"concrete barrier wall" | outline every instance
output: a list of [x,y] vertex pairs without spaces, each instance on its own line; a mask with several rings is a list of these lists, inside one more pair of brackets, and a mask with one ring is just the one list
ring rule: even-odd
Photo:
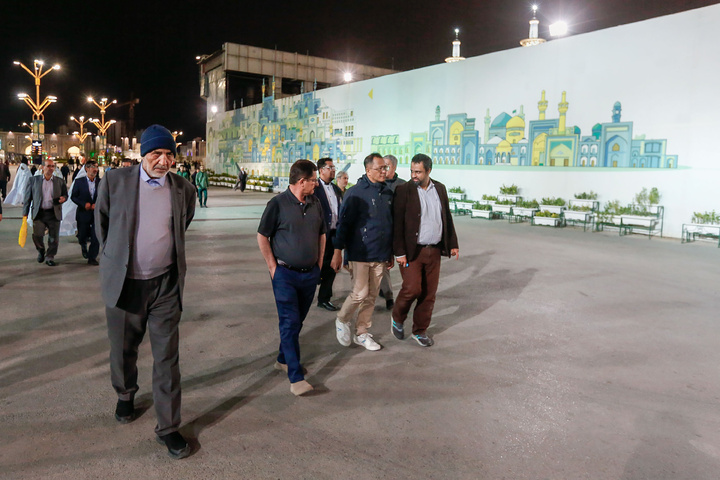
[[682,223],[690,222],[694,211],[720,210],[718,153],[717,144],[720,66],[714,45],[720,18],[720,4],[633,24],[468,59],[463,62],[433,66],[275,101],[269,96],[263,104],[223,113],[208,113],[208,153],[213,169],[235,173],[237,163],[261,174],[284,176],[295,159],[329,156],[349,171],[352,182],[363,173],[362,160],[369,152],[392,153],[400,159],[399,175],[408,178],[407,162],[417,152],[427,153],[434,160],[433,176],[450,187],[463,186],[470,199],[497,193],[501,185],[517,184],[524,198],[563,197],[590,190],[597,192],[601,203],[616,199],[628,204],[643,187],[658,187],[666,213],[665,236],[679,236]]

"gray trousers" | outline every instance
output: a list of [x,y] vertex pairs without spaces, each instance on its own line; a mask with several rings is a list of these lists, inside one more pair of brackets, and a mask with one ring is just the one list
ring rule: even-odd
[[181,422],[181,381],[179,365],[179,334],[178,327],[181,315],[177,269],[173,267],[171,271],[150,280],[137,280],[126,278],[120,298],[116,307],[106,307],[106,312],[110,345],[111,382],[120,400],[132,400],[139,388],[137,384],[138,372],[137,367],[138,349],[147,328],[149,332],[153,361],[152,390],[157,419],[156,434],[163,435],[177,431]]
[[[45,210],[41,209],[38,214],[37,218],[33,219],[33,231],[32,236],[33,242],[38,252],[46,252],[45,256],[47,260],[53,260],[58,251],[59,241],[60,220],[58,220],[53,209]],[[47,230],[48,234],[48,246],[46,251],[44,241],[45,231]]]

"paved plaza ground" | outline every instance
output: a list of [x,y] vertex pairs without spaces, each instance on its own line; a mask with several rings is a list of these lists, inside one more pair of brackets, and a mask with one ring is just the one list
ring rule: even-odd
[[[384,348],[376,353],[337,344],[332,313],[312,307],[300,339],[308,381],[317,387],[315,395],[297,398],[290,393],[287,377],[272,368],[278,344],[277,318],[267,269],[256,245],[256,227],[269,194],[210,188],[208,209],[198,209],[188,233],[188,271],[181,334],[181,368],[183,376],[183,433],[195,447],[191,458],[172,461],[154,438],[155,415],[150,394],[152,361],[147,338],[140,351],[140,391],[136,400],[143,413],[133,424],[120,425],[113,419],[115,396],[109,382],[108,343],[96,267],[86,266],[76,242],[62,238],[55,269],[38,263],[31,240],[24,250],[17,247],[20,208],[5,208],[0,230],[0,479],[611,479],[717,479],[720,475],[720,249],[708,243],[683,244],[676,240],[548,228],[456,217],[461,260],[444,260],[433,324],[429,331],[437,344],[423,349],[412,340],[398,341],[390,333],[389,314],[379,298],[371,331]],[[340,304],[350,289],[349,275],[341,274],[336,282],[335,302]],[[401,282],[398,270],[391,273],[397,291]]]

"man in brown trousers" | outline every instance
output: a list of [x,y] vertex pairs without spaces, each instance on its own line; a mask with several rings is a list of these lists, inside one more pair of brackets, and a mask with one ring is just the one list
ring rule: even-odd
[[394,197],[394,218],[393,251],[400,268],[403,281],[401,289],[396,299],[391,319],[391,331],[397,339],[404,340],[404,329],[403,324],[413,303],[417,300],[413,315],[412,337],[423,347],[433,346],[434,341],[426,334],[430,324],[439,280],[441,256],[454,256],[459,259],[458,243],[445,186],[439,182],[431,180],[432,160],[425,154],[416,154],[411,161],[411,181],[397,187]]

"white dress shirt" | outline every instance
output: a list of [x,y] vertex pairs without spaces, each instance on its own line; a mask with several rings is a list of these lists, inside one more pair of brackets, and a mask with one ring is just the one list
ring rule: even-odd
[[46,179],[43,175],[43,182],[42,187],[43,197],[41,205],[41,209],[53,209],[53,198],[54,190],[53,177],[51,176],[50,180]]
[[328,202],[330,206],[331,214],[330,230],[337,228],[338,212],[338,200],[334,189],[332,183],[326,183],[321,179],[319,179],[325,191]]

